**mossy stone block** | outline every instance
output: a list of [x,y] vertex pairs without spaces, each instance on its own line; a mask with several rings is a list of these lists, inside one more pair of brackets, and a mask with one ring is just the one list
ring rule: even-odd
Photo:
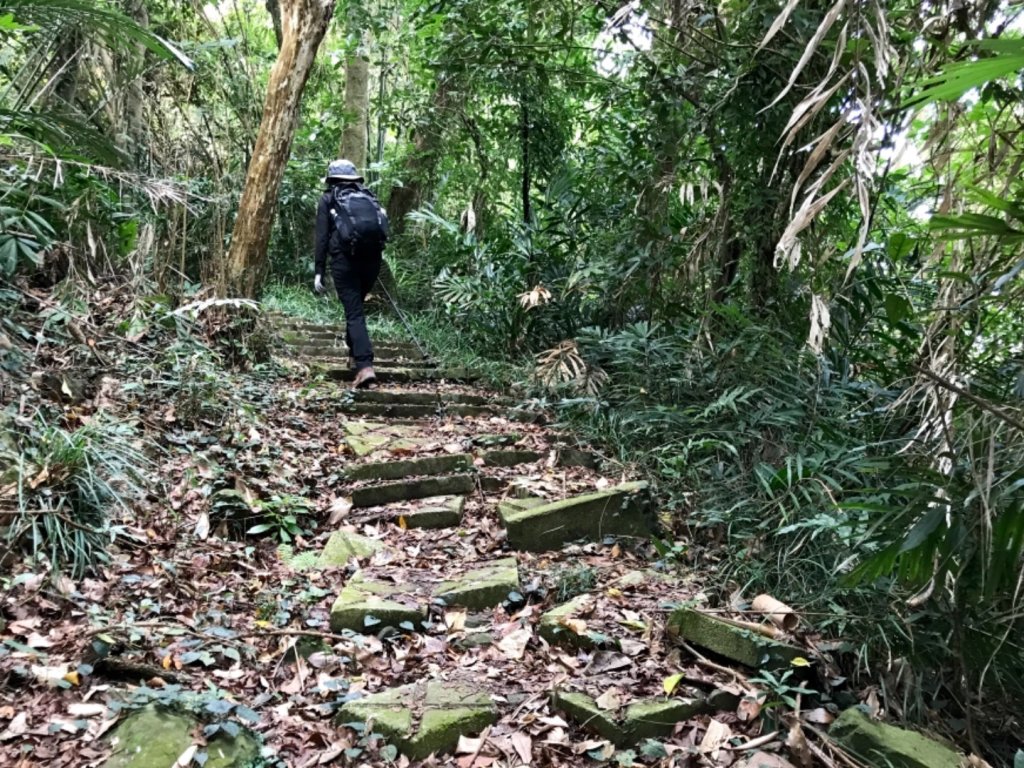
[[[373,721],[375,730],[383,735],[411,760],[421,760],[432,754],[449,752],[455,747],[460,736],[473,736],[496,721],[497,713],[488,695],[478,690],[434,680],[393,689],[348,702],[341,708],[338,719],[342,723],[350,720]],[[414,723],[413,709],[421,714],[418,725]]]
[[433,456],[416,459],[399,460],[355,465],[348,468],[345,474],[348,480],[390,480],[408,477],[431,476],[473,468],[473,457],[469,454],[450,455]]
[[360,559],[370,557],[377,552],[385,548],[384,543],[379,540],[346,531],[337,531],[332,534],[317,561],[317,566],[321,568],[338,567],[346,565],[353,558]]
[[433,596],[444,600],[447,605],[457,605],[473,610],[480,610],[498,605],[505,601],[510,593],[520,589],[517,561],[513,556],[497,560],[469,571],[457,579],[444,582],[437,587]]
[[646,536],[653,526],[650,511],[650,503],[645,482],[631,482],[606,490],[535,506],[528,509],[516,509],[508,504],[499,505],[499,512],[507,530],[509,544],[514,548],[531,551],[544,551],[557,548],[570,541],[577,539],[599,540],[609,535]]
[[722,656],[752,668],[778,669],[787,667],[793,660],[805,652],[797,647],[779,643],[745,629],[730,624],[695,609],[683,608],[672,612],[667,626],[668,632]]
[[829,736],[868,764],[896,768],[958,768],[964,764],[965,756],[945,744],[916,732],[900,728],[870,719],[861,709],[854,707],[844,711],[829,729]]
[[367,487],[355,490],[352,494],[352,504],[356,508],[378,506],[399,501],[432,497],[444,495],[467,494],[475,490],[476,485],[474,475],[463,474],[429,478]]
[[[418,627],[425,618],[426,609],[418,599],[407,597],[400,586],[366,579],[358,572],[345,586],[331,608],[330,622],[333,633],[347,629],[356,632],[376,632],[384,626],[398,627],[406,621]],[[377,620],[368,622],[370,618]]]
[[635,702],[627,706],[620,717],[614,712],[601,710],[590,696],[578,692],[554,691],[551,695],[552,706],[566,714],[579,725],[607,739],[620,747],[630,746],[644,739],[663,737],[671,734],[677,724],[703,712],[703,702],[699,699],[670,698],[666,699],[651,699]]
[[584,649],[588,650],[597,647],[597,641],[594,635],[588,632],[578,633],[567,621],[578,617],[592,608],[594,601],[593,595],[587,594],[582,594],[544,613],[541,617],[538,628],[539,635],[551,644],[576,650]]
[[346,437],[345,441],[350,450],[358,457],[363,457],[368,455],[388,444],[391,438],[381,435],[365,434],[363,435],[350,435]]
[[[113,748],[112,754],[103,764],[102,768],[164,768],[174,765],[180,755],[194,743],[193,735],[200,727],[199,722],[191,716],[149,706],[130,713],[122,723],[118,725],[107,739]],[[211,768],[246,768],[255,762],[260,752],[259,742],[250,732],[243,730],[234,739],[220,732],[202,749],[208,757],[205,765]]]
[[543,458],[543,454],[535,451],[519,450],[494,450],[485,452],[482,456],[485,466],[504,467],[510,467],[538,461]]
[[402,514],[407,528],[427,528],[432,529],[458,526],[462,522],[463,512],[466,500],[465,496],[442,496],[423,500],[424,504],[411,511]]

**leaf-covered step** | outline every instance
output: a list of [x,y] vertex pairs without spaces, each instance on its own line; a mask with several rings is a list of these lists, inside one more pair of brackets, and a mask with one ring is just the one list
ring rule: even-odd
[[503,405],[511,402],[504,398],[489,396],[459,393],[383,390],[367,389],[353,392],[353,399],[357,402],[374,403],[428,405],[435,405],[440,401],[445,404],[472,405]]
[[497,720],[497,712],[489,694],[480,690],[479,684],[455,684],[440,680],[430,680],[391,689],[346,702],[338,713],[338,722],[357,721],[372,721],[375,731],[383,735],[410,760],[420,760],[434,753],[440,754],[452,751],[461,737],[469,737],[479,733]]
[[555,549],[568,542],[578,539],[598,541],[607,536],[648,536],[653,529],[654,525],[647,483],[631,482],[601,491],[543,504],[535,500],[508,500],[499,504],[499,513],[506,528],[510,546],[516,549],[535,551],[545,551]]
[[519,591],[520,587],[517,562],[514,557],[507,557],[455,571],[446,581],[438,583],[432,571],[396,570],[392,567],[387,572],[387,579],[372,572],[358,571],[344,587],[331,608],[330,621],[333,631],[377,632],[385,626],[409,630],[418,630],[427,617],[429,605],[437,602],[476,611],[493,607],[505,601],[510,593]]
[[[374,369],[378,383],[401,383],[419,381],[437,381],[444,380],[470,382],[478,380],[480,375],[463,368],[439,369],[379,366],[375,364]],[[345,381],[350,381],[354,378],[355,372],[346,366],[328,365],[320,363],[311,363],[310,367],[323,372],[326,377],[330,379]]]
[[456,404],[443,404],[427,405],[400,403],[366,403],[357,401],[343,404],[341,409],[348,413],[381,418],[414,419],[427,418],[444,414],[469,418],[489,417],[498,415],[500,411],[484,406]]
[[439,497],[429,497],[420,501],[413,509],[397,511],[395,517],[407,528],[421,528],[434,529],[455,527],[461,524],[466,501],[466,496],[441,496]]
[[459,454],[432,456],[416,459],[394,460],[352,465],[344,472],[348,480],[391,480],[409,477],[431,476],[473,469],[473,456],[467,453]]
[[681,638],[731,660],[751,668],[784,669],[796,658],[804,655],[803,649],[781,642],[691,608],[681,608],[673,612],[668,620],[667,631],[670,636]]
[[432,477],[416,480],[372,486],[356,489],[352,494],[353,507],[368,507],[379,506],[399,501],[447,495],[465,495],[473,492],[476,487],[476,478],[472,473],[439,477]]

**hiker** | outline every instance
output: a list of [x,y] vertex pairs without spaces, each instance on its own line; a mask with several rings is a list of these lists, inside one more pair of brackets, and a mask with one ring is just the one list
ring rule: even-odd
[[316,221],[315,270],[314,290],[318,293],[324,292],[323,278],[328,252],[331,258],[331,271],[338,296],[343,305],[346,318],[346,344],[355,369],[353,388],[366,387],[375,380],[372,346],[367,329],[363,304],[381,269],[382,254],[388,235],[388,219],[374,194],[362,184],[363,180],[353,163],[343,158],[330,162],[324,182],[328,185],[319,202]]

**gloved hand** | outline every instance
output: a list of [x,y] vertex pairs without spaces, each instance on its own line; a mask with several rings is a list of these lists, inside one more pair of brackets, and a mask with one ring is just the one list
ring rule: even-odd
[[317,294],[323,293],[325,289],[323,284],[322,275],[316,274],[314,282],[314,289]]

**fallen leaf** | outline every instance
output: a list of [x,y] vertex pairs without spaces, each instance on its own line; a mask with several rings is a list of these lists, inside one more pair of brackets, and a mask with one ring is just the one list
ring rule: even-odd
[[742,722],[751,722],[759,716],[762,707],[760,701],[753,696],[746,696],[740,700],[736,712],[738,719]]
[[806,768],[813,766],[813,756],[801,727],[799,721],[795,721],[791,727],[786,740],[786,745],[797,764]]
[[7,741],[18,737],[24,734],[27,730],[27,713],[20,713],[9,723],[7,728],[2,732],[0,732],[0,741]]
[[460,734],[455,750],[455,754],[476,754],[481,748],[483,740],[480,738],[471,738]]
[[526,647],[532,637],[532,630],[524,627],[515,630],[507,635],[498,643],[498,647],[508,659],[513,660],[521,659],[525,652]]
[[336,525],[348,516],[353,506],[349,497],[341,497],[335,499],[331,504],[329,508],[329,525]]
[[595,703],[599,709],[610,711],[618,710],[622,706],[623,694],[618,688],[611,687],[595,699]]
[[191,745],[182,752],[173,765],[172,768],[187,768],[198,750],[198,745]]
[[206,512],[201,512],[198,517],[194,529],[194,535],[201,540],[206,540],[209,535],[211,526],[209,517]]
[[663,682],[663,689],[666,695],[671,695],[674,690],[685,676],[685,673],[677,673],[666,678]]
[[511,740],[517,754],[524,765],[530,765],[532,758],[532,740],[529,735],[521,731],[518,731],[511,734]]
[[736,768],[795,768],[790,762],[775,754],[762,751],[758,751],[741,763],[737,764]]
[[458,632],[464,630],[467,615],[467,611],[447,611],[444,615],[444,621],[448,630],[452,632]]
[[805,713],[804,717],[807,722],[826,725],[831,724],[836,717],[826,709],[820,706]]
[[717,761],[722,745],[726,743],[732,734],[731,728],[726,724],[720,722],[712,718],[708,724],[707,730],[700,744],[700,751],[708,755],[712,761]]
[[28,647],[36,649],[53,647],[53,642],[47,638],[38,633],[32,632],[27,638],[25,643]]
[[587,622],[581,619],[569,618],[562,618],[559,623],[562,626],[570,630],[575,634],[582,635],[587,631]]
[[797,656],[791,660],[790,664],[795,667],[807,667],[811,666],[811,662],[803,657]]

